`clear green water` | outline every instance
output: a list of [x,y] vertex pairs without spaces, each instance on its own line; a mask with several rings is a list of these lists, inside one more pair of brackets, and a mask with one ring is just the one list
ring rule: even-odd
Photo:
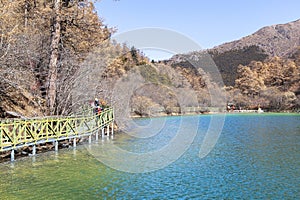
[[[226,116],[225,124],[220,137],[215,147],[206,158],[199,159],[199,151],[200,145],[208,128],[211,116],[200,116],[198,133],[194,141],[187,151],[177,160],[165,168],[151,172],[138,174],[121,172],[105,166],[90,154],[87,148],[103,149],[103,146],[115,144],[124,149],[139,152],[145,152],[156,148],[160,148],[168,143],[176,131],[176,124],[180,124],[180,117],[161,118],[153,119],[151,123],[159,123],[164,119],[164,128],[155,136],[149,139],[137,139],[124,135],[116,135],[114,139],[92,144],[91,146],[85,145],[77,146],[77,150],[69,149],[61,150],[57,153],[50,152],[31,157],[19,159],[12,163],[0,163],[0,199],[133,199],[300,199],[300,115],[264,115],[230,115]],[[139,124],[148,124],[151,119],[138,120]],[[198,120],[199,116],[187,117],[191,121]],[[191,131],[186,128],[187,135]]]

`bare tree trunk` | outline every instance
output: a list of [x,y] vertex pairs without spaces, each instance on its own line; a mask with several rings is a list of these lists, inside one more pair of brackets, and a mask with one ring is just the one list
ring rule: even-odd
[[25,18],[24,22],[25,28],[27,28],[28,22],[28,10],[29,4],[27,0],[25,2]]
[[53,28],[51,37],[51,51],[49,65],[49,75],[48,79],[49,83],[47,96],[48,98],[48,103],[50,111],[51,116],[55,113],[55,107],[57,88],[56,84],[57,78],[57,71],[59,55],[59,45],[61,33],[60,15],[61,5],[61,0],[55,0],[54,5],[55,16],[53,22]]

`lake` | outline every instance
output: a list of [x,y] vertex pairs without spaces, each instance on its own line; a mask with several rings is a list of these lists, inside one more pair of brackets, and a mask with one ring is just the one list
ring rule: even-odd
[[199,156],[201,146],[205,141],[208,130],[215,130],[215,126],[210,126],[213,115],[207,115],[180,117],[167,117],[151,119],[138,119],[134,121],[136,127],[128,130],[128,134],[115,135],[113,139],[106,138],[102,141],[81,145],[76,148],[62,149],[57,152],[49,152],[30,157],[21,158],[12,163],[0,163],[0,199],[134,199],[300,199],[300,114],[232,114],[216,116],[217,120],[224,119],[224,125],[221,133],[215,135],[211,144],[211,151],[205,156]]

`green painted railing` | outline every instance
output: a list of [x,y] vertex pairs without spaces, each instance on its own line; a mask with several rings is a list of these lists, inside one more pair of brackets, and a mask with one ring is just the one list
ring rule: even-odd
[[19,147],[48,142],[53,141],[58,141],[71,138],[81,137],[85,135],[89,135],[98,130],[105,127],[109,126],[113,122],[114,118],[113,110],[112,108],[108,108],[97,115],[90,111],[88,115],[61,117],[51,117],[39,119],[31,119],[21,120],[17,119],[12,121],[6,121],[0,122],[0,151],[6,151],[11,149],[15,149]]

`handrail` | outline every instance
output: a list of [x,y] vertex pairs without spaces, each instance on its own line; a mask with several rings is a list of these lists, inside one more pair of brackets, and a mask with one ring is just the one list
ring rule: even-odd
[[79,137],[83,135],[90,134],[99,129],[109,125],[114,120],[113,109],[108,107],[99,114],[92,113],[92,112],[88,115],[71,116],[63,117],[50,117],[35,119],[17,119],[12,121],[0,122],[0,151],[5,151],[23,146],[35,144],[39,143],[43,143],[55,140],[57,141],[70,138]]

